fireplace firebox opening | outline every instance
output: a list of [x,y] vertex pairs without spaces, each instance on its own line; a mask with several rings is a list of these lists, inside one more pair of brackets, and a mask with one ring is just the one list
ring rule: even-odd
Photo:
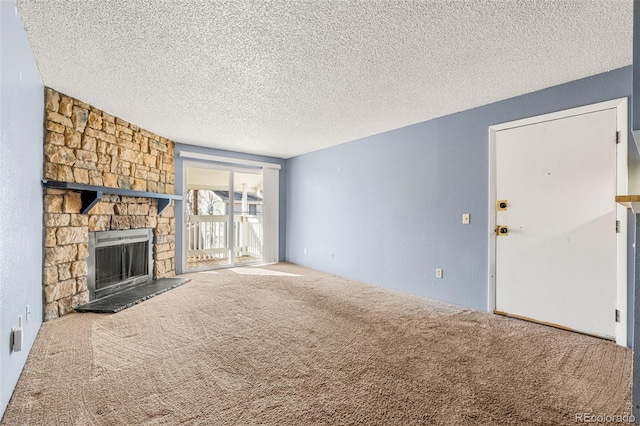
[[153,229],[146,228],[140,229],[94,232],[89,232],[89,256],[87,260],[88,272],[87,282],[90,296],[90,300],[100,299],[139,284],[151,282],[153,278],[153,259],[152,255]]

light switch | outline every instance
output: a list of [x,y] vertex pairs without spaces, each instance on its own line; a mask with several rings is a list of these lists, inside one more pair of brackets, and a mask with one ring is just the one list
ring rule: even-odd
[[466,213],[462,215],[462,223],[465,224],[470,224],[470,214]]

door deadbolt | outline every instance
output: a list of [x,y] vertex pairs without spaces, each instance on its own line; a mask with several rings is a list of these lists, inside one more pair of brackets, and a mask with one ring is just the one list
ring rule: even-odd
[[499,236],[508,236],[509,232],[509,230],[507,226],[502,226],[500,225],[496,227],[496,235]]
[[496,203],[496,210],[501,211],[506,211],[508,207],[508,201],[506,200],[497,200]]

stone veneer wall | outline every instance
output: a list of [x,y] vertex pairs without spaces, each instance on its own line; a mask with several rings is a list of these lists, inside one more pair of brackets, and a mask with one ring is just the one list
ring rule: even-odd
[[[170,194],[175,192],[175,171],[174,142],[144,130],[82,102],[46,88],[46,123],[44,147],[44,179]],[[158,215],[156,199],[107,195],[86,214],[81,214],[81,193],[69,190],[46,189],[44,197],[44,230],[45,248],[43,277],[44,293],[44,319],[49,320],[72,312],[74,307],[89,301],[87,283],[88,232],[143,228],[153,228],[155,237],[154,255],[154,278],[175,275],[175,219],[173,206],[167,207],[162,215]]]

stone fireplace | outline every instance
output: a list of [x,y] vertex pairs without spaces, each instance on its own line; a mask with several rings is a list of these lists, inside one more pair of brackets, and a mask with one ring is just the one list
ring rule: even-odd
[[[97,203],[87,205],[85,190],[44,187],[44,220],[45,246],[43,276],[45,321],[73,312],[74,307],[87,303],[90,299],[89,276],[90,235],[95,239],[96,232],[128,230],[140,230],[151,234],[150,262],[147,273],[156,279],[175,275],[175,221],[174,206],[164,204],[160,194],[175,194],[175,162],[173,142],[95,108],[87,104],[46,88],[46,113],[44,151],[44,180],[89,186],[95,191],[99,187],[101,197],[96,198]],[[117,190],[125,190],[131,194],[149,193],[149,197],[123,195]]]

